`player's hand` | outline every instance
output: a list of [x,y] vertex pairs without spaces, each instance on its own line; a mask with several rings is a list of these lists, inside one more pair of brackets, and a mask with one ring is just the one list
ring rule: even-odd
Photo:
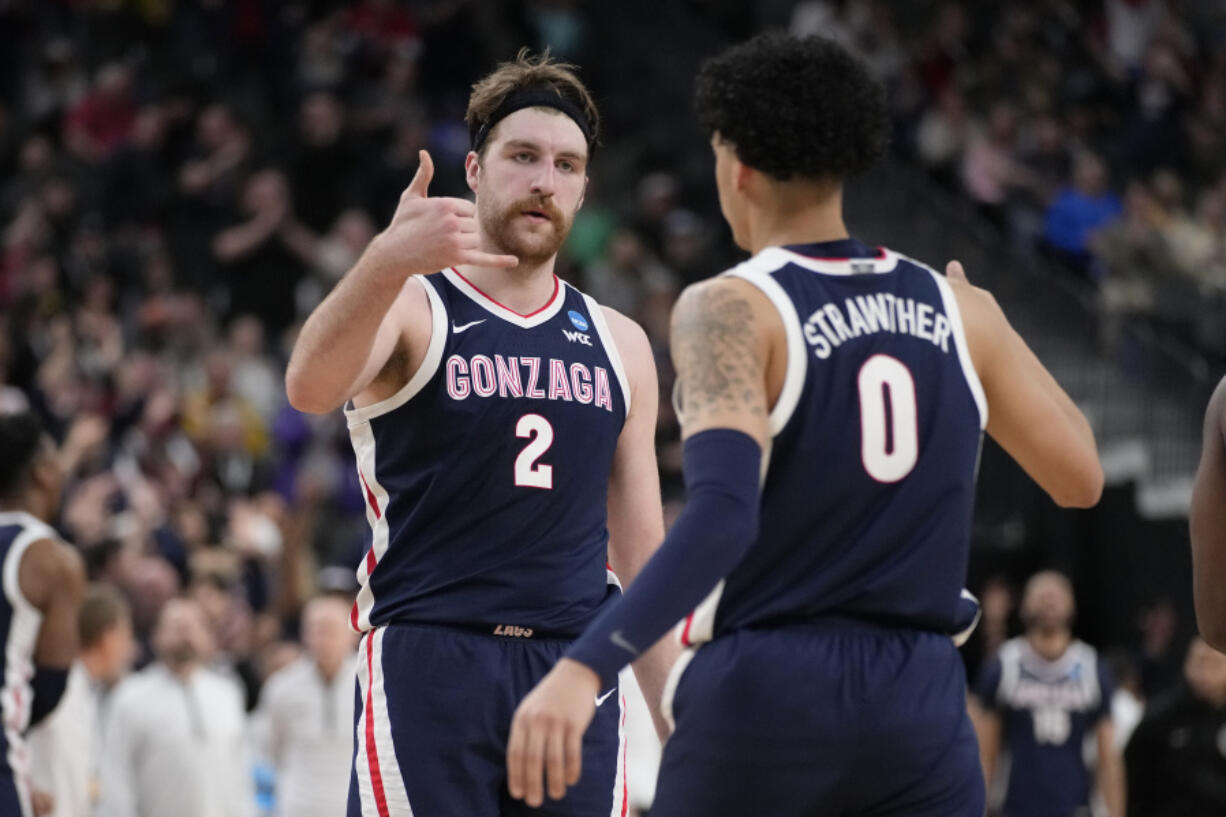
[[419,153],[420,165],[413,179],[403,193],[390,224],[372,243],[380,254],[379,269],[403,278],[415,273],[429,273],[459,265],[510,268],[519,264],[516,256],[492,254],[481,250],[474,203],[458,198],[428,196],[428,187],[433,175],[433,164],[428,152],[422,149]]
[[595,713],[595,699],[600,691],[599,676],[584,664],[563,658],[521,702],[512,720],[507,753],[508,788],[512,797],[523,800],[532,808],[540,807],[544,801],[543,776],[550,798],[557,800],[565,796],[567,787],[580,780],[582,738]]
[[37,789],[31,790],[31,805],[34,817],[46,817],[55,811],[55,801],[53,796],[46,792]]
[[962,263],[956,260],[950,260],[946,266],[945,271],[947,279],[959,280],[969,283]]

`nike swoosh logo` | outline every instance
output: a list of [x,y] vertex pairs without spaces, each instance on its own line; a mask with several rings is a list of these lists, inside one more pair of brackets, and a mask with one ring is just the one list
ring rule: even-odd
[[610,634],[610,641],[616,646],[630,653],[636,657],[640,655],[640,650],[633,645],[625,638],[619,629]]
[[486,319],[482,319],[461,325],[456,325],[453,320],[452,326],[454,333],[459,334],[474,326],[485,322]]
[[616,690],[614,687],[604,694],[595,698],[595,703],[596,707],[600,707]]

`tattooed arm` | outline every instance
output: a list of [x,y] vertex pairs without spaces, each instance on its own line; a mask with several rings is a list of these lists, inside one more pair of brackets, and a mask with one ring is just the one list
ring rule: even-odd
[[543,777],[547,777],[549,796],[558,800],[580,777],[582,737],[594,714],[596,696],[612,687],[619,669],[649,649],[734,569],[757,536],[761,454],[768,435],[768,384],[785,366],[783,328],[768,300],[740,279],[721,278],[693,287],[683,295],[674,312],[672,343],[681,391],[685,448],[684,467],[688,502],[667,537],[620,601],[601,615],[517,709],[508,742],[508,785],[511,794],[536,808],[544,801]]
[[739,278],[721,277],[692,286],[683,293],[673,312],[670,344],[680,392],[682,434],[683,440],[714,427],[732,429],[746,433],[763,447],[768,439],[768,373],[774,374],[773,361],[786,363],[782,324],[775,309],[755,287]]

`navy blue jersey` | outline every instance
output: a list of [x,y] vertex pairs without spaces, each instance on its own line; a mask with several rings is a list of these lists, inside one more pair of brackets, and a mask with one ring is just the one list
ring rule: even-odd
[[787,335],[787,370],[782,390],[770,415],[771,443],[764,456],[759,535],[742,561],[682,625],[681,640],[692,645],[740,628],[775,626],[834,616],[952,634],[967,624],[959,607],[967,564],[975,475],[987,410],[983,392],[972,365],[954,295],[942,275],[888,250],[873,250],[850,240],[767,249],[727,273],[749,281],[769,297],[781,316]]
[[589,297],[555,279],[555,292],[544,308],[523,316],[493,301],[453,269],[421,278],[431,306],[432,335],[423,364],[399,393],[374,405],[346,411],[374,542],[357,572],[361,587],[351,622],[362,631],[393,622],[535,629],[553,634],[576,635],[590,622],[608,594],[606,502],[612,459],[629,409],[630,387],[600,307]]
[[1002,724],[1002,744],[1011,758],[1004,813],[1010,817],[1071,817],[1089,805],[1092,777],[1083,759],[1083,746],[1101,719],[1109,717],[1113,685],[1108,672],[1092,647],[1075,640],[1060,658],[1052,662],[1037,654],[1023,637],[1005,643],[997,656],[984,669],[975,688],[983,705],[999,714]]
[[[24,512],[0,512],[0,579],[4,588],[0,600],[0,636],[5,647],[0,654],[0,713],[3,725],[0,735],[0,780],[0,790],[16,791],[20,805],[19,815],[32,813],[29,803],[28,777],[29,773],[24,736],[29,724],[33,691],[30,683],[34,670],[34,652],[43,614],[25,598],[19,586],[20,561],[29,545],[41,539],[59,539],[51,528]],[[6,805],[0,797],[0,806]]]

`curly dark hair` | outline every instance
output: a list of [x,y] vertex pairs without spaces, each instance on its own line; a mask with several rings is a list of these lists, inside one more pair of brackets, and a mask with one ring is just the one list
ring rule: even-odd
[[731,48],[703,64],[695,83],[695,107],[701,127],[732,144],[740,161],[776,179],[785,181],[795,176],[816,179],[844,179],[870,168],[884,153],[888,142],[889,120],[884,87],[871,76],[863,63],[835,41],[815,36],[802,39],[768,32]]

